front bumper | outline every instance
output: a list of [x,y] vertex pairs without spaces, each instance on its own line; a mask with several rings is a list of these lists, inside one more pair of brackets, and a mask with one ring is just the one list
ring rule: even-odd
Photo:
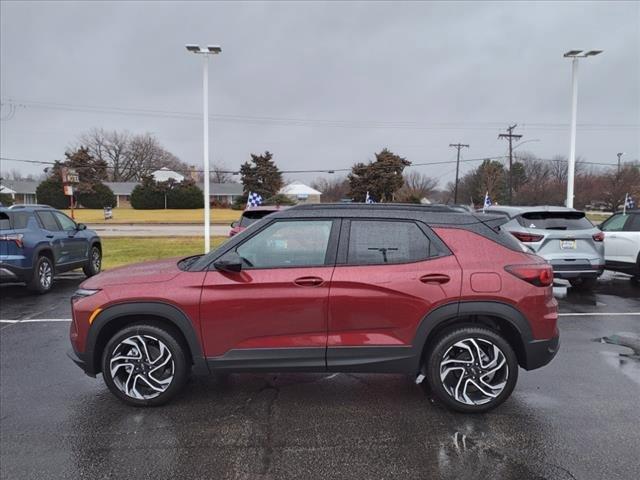
[[72,348],[67,351],[67,356],[89,376],[95,378],[96,375],[88,370],[88,366],[85,359],[85,355],[74,351]]
[[522,366],[527,370],[531,370],[543,367],[549,363],[556,355],[559,349],[560,339],[559,341],[559,334],[552,338],[545,340],[533,340],[525,344],[525,364]]

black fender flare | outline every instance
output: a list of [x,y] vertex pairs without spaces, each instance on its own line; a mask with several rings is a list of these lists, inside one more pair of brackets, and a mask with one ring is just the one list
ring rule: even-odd
[[169,322],[181,332],[189,347],[193,364],[194,373],[210,373],[204,356],[201,345],[192,322],[182,310],[171,304],[160,302],[128,302],[115,304],[104,309],[97,315],[89,329],[84,355],[86,363],[85,371],[94,375],[100,371],[100,359],[96,359],[96,346],[101,331],[111,322],[120,318],[128,316],[147,315],[159,317]]
[[49,253],[53,263],[54,272],[55,272],[57,261],[53,247],[50,243],[46,242],[47,243],[42,243],[35,248],[32,255],[32,268],[35,268],[35,263],[43,251],[47,251]]
[[484,315],[499,318],[507,322],[517,330],[522,343],[525,347],[534,340],[529,323],[525,316],[516,308],[505,303],[494,301],[462,301],[443,305],[429,312],[422,320],[416,331],[413,342],[415,371],[419,371],[423,351],[429,341],[433,338],[431,334],[443,323],[461,317],[472,315]]

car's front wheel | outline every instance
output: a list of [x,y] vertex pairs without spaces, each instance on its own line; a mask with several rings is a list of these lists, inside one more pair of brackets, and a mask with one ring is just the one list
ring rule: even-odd
[[102,256],[100,248],[95,245],[90,248],[88,263],[83,267],[83,271],[86,276],[89,277],[93,276],[99,273],[101,269]]
[[469,326],[447,331],[436,340],[425,359],[428,384],[432,393],[447,406],[455,410],[466,413],[478,413],[490,410],[498,406],[509,397],[517,381],[518,373],[517,357],[508,342],[500,335],[492,330],[480,327]]
[[190,367],[185,350],[177,333],[170,329],[154,324],[139,323],[127,327],[119,331],[108,341],[102,356],[102,371],[105,382],[113,394],[126,403],[136,406],[154,406],[164,404],[180,391],[186,382]]

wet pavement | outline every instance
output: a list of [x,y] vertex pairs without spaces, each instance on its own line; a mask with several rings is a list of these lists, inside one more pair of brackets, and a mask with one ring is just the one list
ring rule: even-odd
[[[586,293],[563,287],[555,288],[560,304],[561,351],[548,367],[530,372],[522,371],[512,398],[492,413],[473,416],[452,413],[430,399],[428,393],[406,376],[334,374],[231,375],[192,379],[185,392],[165,407],[146,409],[129,408],[111,396],[101,379],[88,378],[66,357],[68,322],[0,323],[0,479],[205,478],[342,479],[420,478],[563,479],[636,479],[640,477],[640,376],[640,289],[623,276],[607,274],[593,293]],[[69,296],[83,278],[73,273],[60,278],[54,292],[37,297],[16,286],[0,286],[0,318],[6,320],[70,318]]]

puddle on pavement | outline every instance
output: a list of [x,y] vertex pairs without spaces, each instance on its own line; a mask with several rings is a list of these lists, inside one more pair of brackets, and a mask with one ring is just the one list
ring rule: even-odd
[[629,349],[623,352],[619,352],[603,351],[602,353],[607,363],[617,368],[636,383],[640,384],[640,336],[632,333],[623,332],[607,336],[596,338],[593,341],[600,343],[618,346]]

